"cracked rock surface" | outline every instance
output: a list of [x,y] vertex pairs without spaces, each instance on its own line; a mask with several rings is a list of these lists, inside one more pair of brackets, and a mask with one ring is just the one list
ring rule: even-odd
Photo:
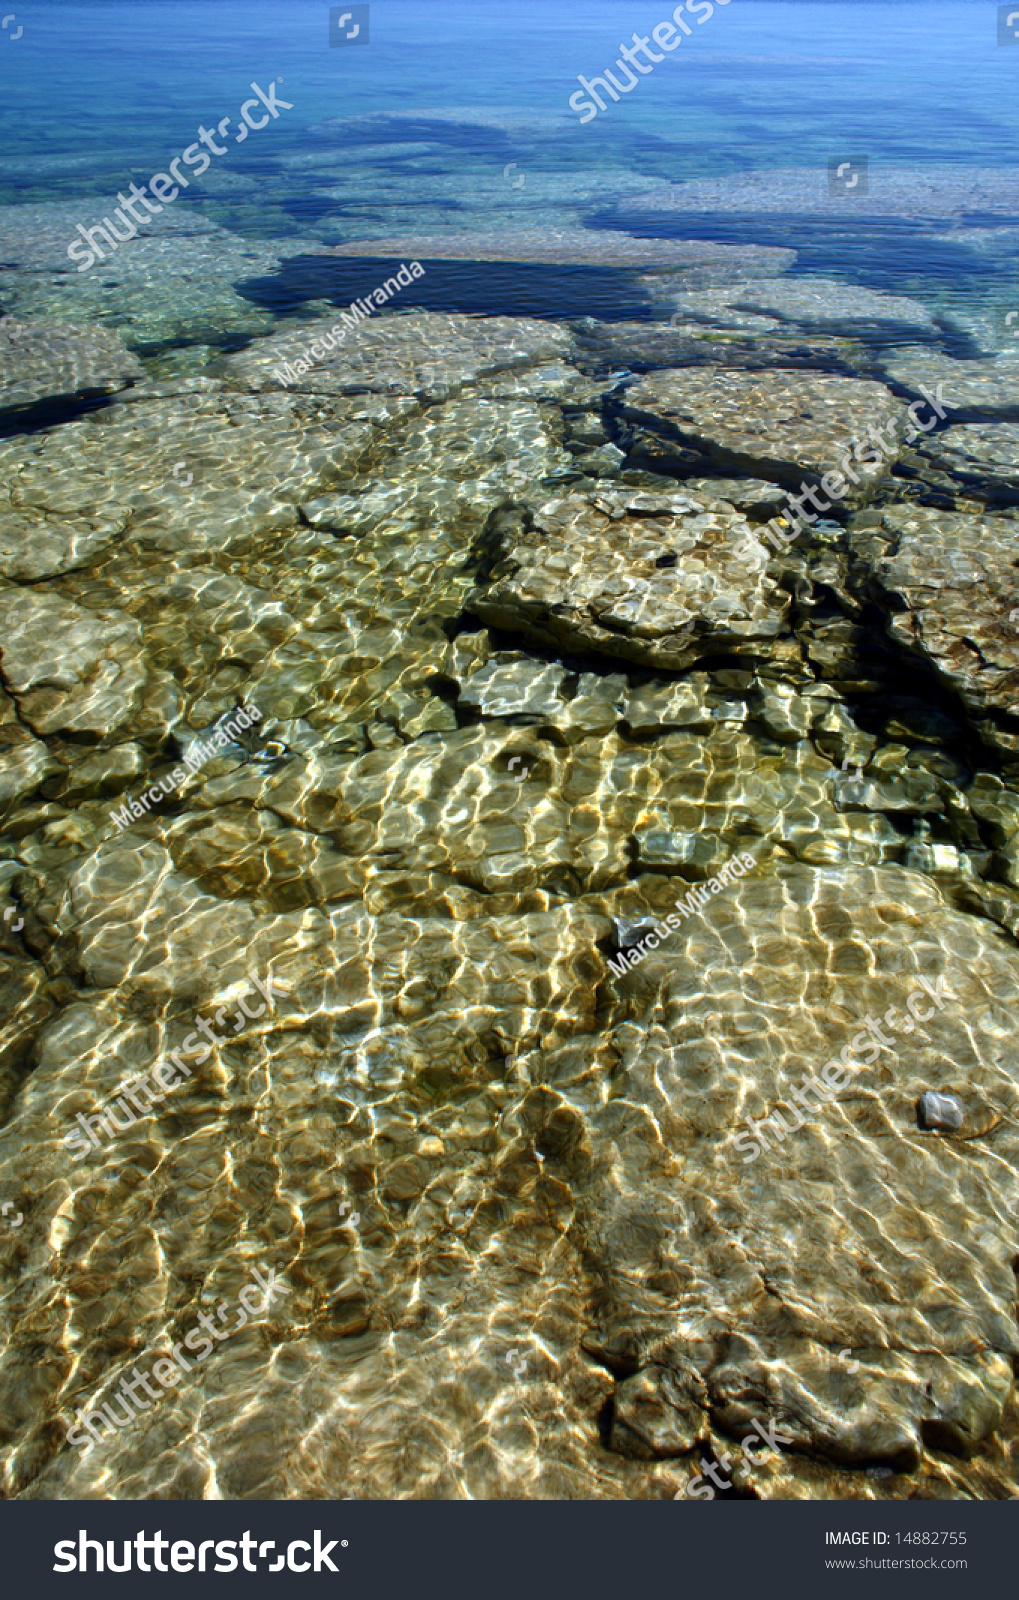
[[1013,505],[1019,504],[1019,424],[1004,422],[963,424],[953,427],[927,445],[924,450],[935,466],[955,477],[970,491],[990,501]]
[[[886,469],[875,464],[859,473],[860,483],[854,485],[843,468],[847,455],[853,468],[852,441],[865,437],[868,424],[904,419],[904,407],[881,385],[872,381],[780,371],[746,373],[705,368],[658,372],[626,390],[625,409],[627,417],[704,456],[719,473],[737,472],[771,479],[798,489],[801,479],[816,483],[828,472],[841,477],[842,489],[831,489],[849,505],[865,503]],[[895,460],[899,445],[888,451],[888,459]]]
[[676,670],[691,666],[705,648],[764,651],[781,635],[788,601],[768,577],[738,559],[736,552],[747,540],[757,549],[746,520],[726,501],[608,490],[599,494],[552,499],[535,507],[529,528],[507,532],[488,583],[474,590],[468,604],[489,625],[520,632],[544,645],[593,650],[615,657]]
[[865,582],[889,610],[889,629],[905,651],[926,660],[959,696],[976,723],[989,732],[996,718],[1008,719],[1016,715],[1019,678],[1019,523],[999,517],[966,517],[919,507],[886,507],[879,528],[863,530],[851,537]]
[[[973,474],[975,423],[955,420],[855,501],[777,551],[761,535],[791,487],[837,469],[844,440],[905,408],[881,383],[834,373],[856,335],[810,313],[814,288],[712,284],[686,293],[785,329],[742,327],[697,329],[386,311],[286,388],[271,373],[314,339],[324,307],[226,356],[191,345],[178,369],[161,357],[98,410],[0,439],[0,901],[0,1193],[25,1219],[1,1232],[0,1475],[9,1498],[665,1498],[684,1493],[704,1452],[734,1449],[757,1417],[791,1441],[766,1464],[744,1457],[735,1490],[762,1498],[1005,1498],[1019,1491],[1015,1321],[1019,780],[1012,627],[1015,527],[989,469]],[[237,1295],[255,1269],[276,1271],[287,1290],[123,1429],[105,1426],[81,1455],[65,1432]],[[918,976],[944,980],[944,1003],[747,1165],[746,1119],[791,1114],[791,1094],[874,1018],[902,1010]],[[184,774],[180,762],[242,703],[262,716]],[[961,1130],[921,1129],[915,1106],[925,1092],[961,1102]],[[156,1100],[137,1083],[172,1051],[188,1070]],[[793,321],[804,370],[769,366]],[[63,212],[35,239],[39,270],[62,239]],[[909,320],[861,298],[859,323]],[[744,853],[754,865],[738,884],[717,876]],[[109,1117],[108,1138],[77,1121]]]
[[832,329],[843,335],[873,334],[878,331],[901,336],[905,331],[934,333],[931,311],[915,300],[815,277],[807,279],[750,279],[715,289],[681,292],[673,297],[676,320],[761,333],[780,332],[790,325],[805,329]]
[[[883,361],[883,370],[888,379],[918,399],[923,396],[923,389],[935,390],[939,383],[942,387],[943,398],[952,408],[950,415],[957,421],[1019,416],[1019,363],[1008,359],[957,360],[921,347],[908,347],[893,352]],[[922,413],[924,420],[930,420],[930,407]]]

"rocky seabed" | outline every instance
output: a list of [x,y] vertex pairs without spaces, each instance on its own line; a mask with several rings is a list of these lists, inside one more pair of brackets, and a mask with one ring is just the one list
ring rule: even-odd
[[[273,376],[320,328],[247,324],[245,349],[153,355],[93,320],[24,312],[0,325],[0,1009],[2,1342],[0,1440],[4,1493],[29,1498],[672,1498],[759,1421],[787,1441],[738,1473],[730,1498],[1007,1498],[1019,1493],[1015,1263],[1019,1254],[1019,475],[1019,368],[1005,357],[949,354],[940,326],[918,302],[832,285],[819,280],[743,280],[673,291],[672,324],[577,323],[387,310],[284,389]],[[794,489],[837,470],[849,439],[898,416],[939,381],[953,410],[876,470],[784,549],[759,538]],[[66,1433],[237,1297],[258,1272],[285,1286],[216,1347],[121,1426]],[[794,1121],[792,1091],[923,981],[946,998]],[[739,855],[754,862],[626,970],[618,955]],[[735,1138],[776,1114],[794,1127],[747,1164]],[[114,1136],[71,1141],[116,1103]],[[238,1006],[269,975],[272,1004]]]

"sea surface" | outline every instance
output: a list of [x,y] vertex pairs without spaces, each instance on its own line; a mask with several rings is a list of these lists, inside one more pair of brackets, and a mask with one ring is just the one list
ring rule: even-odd
[[[1008,1499],[1019,1495],[1015,1261],[1019,1255],[1019,268],[1019,38],[986,0],[699,0],[682,34],[655,0],[378,0],[339,8],[303,0],[15,0],[0,32],[0,1273],[0,1495],[38,1499]],[[624,74],[619,52],[663,23],[676,48]],[[123,195],[178,162],[156,210],[125,217]],[[754,1420],[782,1430],[779,1452],[738,1455]],[[123,1382],[140,1370],[158,1398],[135,1407]],[[711,1493],[700,1462],[742,1461]]]

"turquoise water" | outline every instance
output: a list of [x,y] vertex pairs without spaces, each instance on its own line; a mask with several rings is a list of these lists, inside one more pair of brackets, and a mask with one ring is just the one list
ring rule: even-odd
[[[567,106],[580,74],[590,78],[615,61],[621,41],[669,17],[664,5],[630,3],[477,5],[374,0],[368,47],[329,48],[326,5],[297,3],[36,4],[17,14],[24,36],[0,41],[1,130],[8,157],[0,182],[0,204],[80,199],[85,223],[93,220],[86,201],[148,178],[194,139],[196,126],[235,116],[251,82],[283,78],[277,90],[294,108],[223,157],[177,201],[251,237],[315,236],[326,241],[475,225],[479,208],[498,225],[554,213],[592,227],[612,226],[609,201],[624,177],[676,181],[826,165],[833,156],[866,154],[874,197],[887,167],[911,167],[921,184],[933,166],[1011,168],[1017,156],[1019,50],[996,45],[996,6],[982,3],[818,4],[739,0],[716,12],[619,102],[583,126]],[[723,215],[707,213],[656,225],[664,235],[790,244],[802,251],[795,269],[908,293],[932,282],[979,298],[1007,295],[1012,281],[1011,248],[945,241],[930,221]],[[487,127],[412,117],[438,107],[481,110]],[[452,283],[445,292],[450,308],[477,309],[467,285]],[[505,271],[506,310],[535,309],[542,295],[514,299]],[[577,306],[551,289],[548,309],[569,313]],[[638,233],[650,227],[633,204]]]
[[[226,114],[251,77],[286,75],[295,106],[291,136],[322,117],[454,105],[525,108],[574,120],[567,104],[579,74],[596,74],[617,55],[619,41],[670,16],[666,4],[551,1],[481,7],[449,0],[374,0],[367,48],[329,49],[326,5],[317,3],[100,3],[80,4],[36,4],[16,13],[26,32],[3,50],[5,142],[17,135],[17,172],[4,175],[13,192],[39,177],[70,195],[103,176],[98,160],[117,162],[107,173],[136,171],[164,156],[198,118]],[[732,0],[642,82],[638,93],[584,132],[583,159],[595,131],[615,148],[634,149],[643,141],[664,141],[667,148],[645,151],[675,177],[823,158],[844,139],[864,140],[873,160],[984,162],[1004,166],[1015,160],[1017,50],[996,47],[996,5],[973,0],[950,3],[775,3],[771,0]]]

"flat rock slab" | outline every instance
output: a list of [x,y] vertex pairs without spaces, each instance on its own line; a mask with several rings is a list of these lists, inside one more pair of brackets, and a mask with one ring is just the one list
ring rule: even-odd
[[1014,715],[1019,707],[1019,523],[1006,518],[969,516],[919,507],[889,506],[882,510],[880,527],[849,534],[858,562],[855,580],[860,590],[887,608],[889,632],[910,654],[923,658],[957,692],[971,715],[983,719],[994,713]]
[[[334,395],[369,393],[443,399],[482,378],[544,364],[568,356],[573,344],[567,329],[539,320],[502,317],[486,318],[423,312],[398,316],[386,315],[357,323],[333,352],[323,345],[321,336],[341,320],[338,311],[334,323],[318,322],[259,341],[223,364],[228,383],[252,391],[287,387],[302,393]],[[292,381],[286,383],[285,362],[307,361],[307,370],[300,372],[292,365]],[[313,343],[324,353],[320,357],[311,353]],[[283,382],[273,373],[284,372]]]
[[331,398],[311,409],[302,398],[285,394],[239,395],[208,380],[193,392],[161,393],[158,385],[146,396],[112,403],[72,423],[0,441],[0,572],[25,581],[85,566],[107,546],[140,531],[149,545],[167,548],[223,542],[258,531],[295,525],[298,519],[295,503],[335,487],[343,471],[363,456],[387,424],[372,412],[379,402]]
[[88,610],[51,593],[10,588],[0,591],[0,637],[3,641],[0,669],[5,688],[17,699],[21,716],[38,734],[62,730],[103,734],[139,711],[147,674],[141,658],[141,630],[136,621],[119,609]]
[[737,559],[735,552],[749,535],[749,524],[726,503],[677,494],[646,494],[614,490],[547,500],[534,511],[532,528],[507,537],[503,555],[489,581],[478,585],[466,603],[487,624],[522,633],[546,645],[587,650],[682,671],[708,648],[766,655],[783,629],[789,600],[768,577]]
[[[1017,1341],[1011,1273],[1015,1202],[1019,1189],[1011,1155],[1016,1089],[1009,1051],[1009,1012],[1019,998],[1015,964],[992,924],[956,912],[930,880],[896,867],[833,870],[775,863],[728,887],[615,984],[622,1004],[604,1059],[614,1061],[614,1083],[598,1109],[585,1110],[593,1150],[611,1140],[612,1163],[594,1164],[580,1199],[603,1292],[600,1333],[585,1339],[616,1371],[693,1370],[703,1379],[702,1405],[722,1428],[771,1418],[802,1447],[835,1461],[915,1463],[928,1443],[964,1454],[1002,1418]],[[872,1065],[859,1065],[831,1105],[794,1112],[791,1093],[885,1009],[899,1020]],[[933,1139],[916,1128],[916,1101],[923,1091],[950,1092],[966,1085],[967,1124],[987,1135],[991,1160],[973,1165],[973,1145]],[[680,885],[646,880],[611,901],[613,915],[671,911]],[[584,1105],[587,1059],[564,1052],[548,1077],[568,1104]],[[942,982],[940,1010],[927,1000],[924,1023],[913,1024],[904,1004],[921,976]],[[778,1109],[787,1130],[754,1156],[746,1126]],[[838,1357],[846,1347],[870,1352],[855,1380]]]
[[441,525],[479,526],[494,507],[520,495],[558,469],[571,468],[573,459],[554,438],[550,413],[528,400],[482,399],[472,396],[429,407],[422,416],[410,418],[399,434],[397,467],[402,475],[397,483],[373,471],[370,488],[363,495],[331,494],[301,504],[301,513],[310,525],[363,535],[368,529],[404,529],[409,537]]
[[923,451],[937,467],[988,499],[1010,504],[1019,503],[1019,423],[973,423],[954,426],[930,441]]
[[[599,372],[606,366],[629,369],[635,372],[692,365],[725,365],[733,369],[754,370],[762,368],[829,367],[847,355],[847,340],[834,334],[816,333],[795,337],[775,326],[775,334],[749,333],[740,339],[733,324],[723,328],[698,319],[678,319],[671,323],[601,322],[583,318],[573,326],[581,356]],[[673,275],[647,276],[643,280],[653,299],[671,306],[676,291]]]
[[145,375],[143,369],[116,332],[100,327],[67,323],[45,323],[6,317],[0,320],[0,410],[23,407],[45,400],[65,400],[82,395],[116,392]]
[[[881,383],[788,371],[734,372],[718,367],[657,372],[625,391],[624,414],[688,450],[695,449],[718,468],[771,479],[798,488],[803,480],[816,483],[827,473],[841,474],[847,491],[841,496],[846,506],[867,502],[888,466],[854,466],[853,439],[865,439],[868,425],[879,426],[894,417],[901,423],[884,459],[897,460],[906,423],[905,409]],[[854,485],[842,471],[846,458],[861,480]]]
[[762,246],[736,246],[704,241],[638,239],[624,233],[580,229],[550,229],[542,227],[448,236],[444,234],[407,234],[381,239],[356,241],[332,247],[329,253],[339,256],[397,256],[411,260],[467,260],[633,267],[650,266],[700,267],[781,272],[795,263],[796,250]]
[[1019,183],[1010,169],[927,164],[913,167],[881,166],[879,182],[873,177],[866,193],[829,194],[827,167],[819,165],[734,174],[727,177],[700,179],[664,187],[641,198],[641,209],[655,212],[682,213],[785,215],[793,213],[848,219],[878,216],[946,218],[986,212],[1013,218],[1019,208]]
[[673,296],[676,320],[702,321],[712,326],[764,333],[780,331],[786,323],[806,329],[831,329],[844,336],[898,328],[911,328],[934,336],[936,328],[932,313],[918,301],[821,278],[786,278],[770,280],[754,279],[717,288],[684,292]]
[[[883,371],[889,381],[919,399],[924,397],[921,385],[933,391],[940,382],[943,388],[943,400],[953,421],[981,420],[998,417],[1019,418],[1019,362],[1012,359],[986,359],[961,361],[923,349],[907,348],[890,354],[882,363]],[[931,414],[929,405],[922,419],[928,421]]]

